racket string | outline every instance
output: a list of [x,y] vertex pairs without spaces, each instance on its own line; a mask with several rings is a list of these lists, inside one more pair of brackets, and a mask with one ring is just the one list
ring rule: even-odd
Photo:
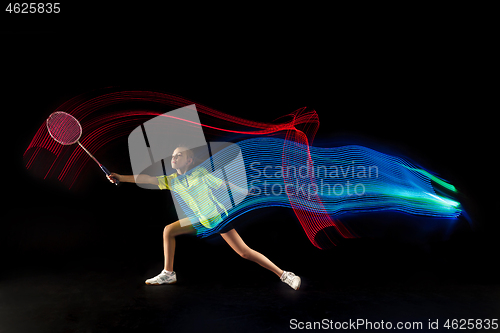
[[47,120],[47,126],[49,133],[54,139],[56,141],[64,145],[68,145],[73,144],[78,141],[82,133],[81,125],[79,123],[74,117],[66,113],[62,112],[54,112]]

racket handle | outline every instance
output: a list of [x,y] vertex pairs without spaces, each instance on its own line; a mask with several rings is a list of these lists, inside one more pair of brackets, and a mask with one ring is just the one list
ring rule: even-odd
[[[101,170],[107,175],[110,176],[111,174],[109,170],[103,165],[100,165]],[[119,182],[116,178],[114,184],[117,185],[119,184]]]

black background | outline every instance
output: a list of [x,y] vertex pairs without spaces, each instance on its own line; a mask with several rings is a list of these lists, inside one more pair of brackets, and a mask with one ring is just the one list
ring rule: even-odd
[[[106,87],[173,93],[229,114],[252,120],[267,122],[305,106],[317,110],[321,123],[314,145],[360,143],[397,152],[432,170],[456,186],[475,226],[474,230],[461,218],[447,240],[432,235],[415,236],[417,228],[408,226],[408,217],[395,215],[365,217],[378,236],[344,242],[331,250],[318,250],[308,241],[291,209],[266,208],[248,214],[239,232],[247,244],[266,255],[282,268],[321,279],[334,274],[338,282],[390,284],[396,281],[412,281],[431,273],[443,280],[495,284],[499,277],[496,269],[498,222],[492,213],[496,205],[492,192],[497,184],[493,108],[488,101],[493,92],[488,61],[489,47],[466,23],[462,26],[439,19],[433,29],[425,29],[418,19],[405,30],[398,29],[404,16],[394,24],[378,21],[361,27],[358,23],[311,17],[308,13],[282,16],[280,22],[271,14],[241,16],[237,10],[230,15],[179,16],[171,13],[143,18],[152,12],[148,8],[94,11],[75,8],[58,18],[9,16],[2,38],[3,49],[2,72],[3,174],[5,195],[1,228],[2,275],[9,278],[19,271],[59,271],[67,269],[160,271],[163,259],[161,237],[163,227],[177,218],[167,204],[170,199],[164,192],[143,190],[128,183],[115,187],[107,182],[98,168],[89,165],[76,189],[68,190],[53,180],[44,180],[24,167],[22,155],[41,124],[63,102],[79,94]],[[244,274],[271,280],[271,274],[237,257],[228,246],[219,240],[206,241],[184,236],[179,238],[175,269],[187,276],[201,271],[228,281]],[[125,138],[112,144],[97,156],[112,171],[126,173],[129,168]]]

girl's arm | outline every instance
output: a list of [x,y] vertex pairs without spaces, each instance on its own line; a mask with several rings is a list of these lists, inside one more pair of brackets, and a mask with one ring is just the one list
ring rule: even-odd
[[114,183],[114,179],[116,179],[121,182],[126,182],[142,184],[147,184],[158,185],[158,178],[154,177],[148,175],[142,174],[136,176],[132,175],[121,175],[116,173],[112,173],[106,178],[108,178],[110,182]]

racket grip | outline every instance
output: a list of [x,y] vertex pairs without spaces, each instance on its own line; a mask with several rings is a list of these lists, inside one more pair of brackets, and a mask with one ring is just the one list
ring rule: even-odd
[[[107,175],[109,176],[111,174],[109,170],[103,165],[100,165],[101,170]],[[119,184],[119,182],[116,178],[114,184],[117,185]]]

